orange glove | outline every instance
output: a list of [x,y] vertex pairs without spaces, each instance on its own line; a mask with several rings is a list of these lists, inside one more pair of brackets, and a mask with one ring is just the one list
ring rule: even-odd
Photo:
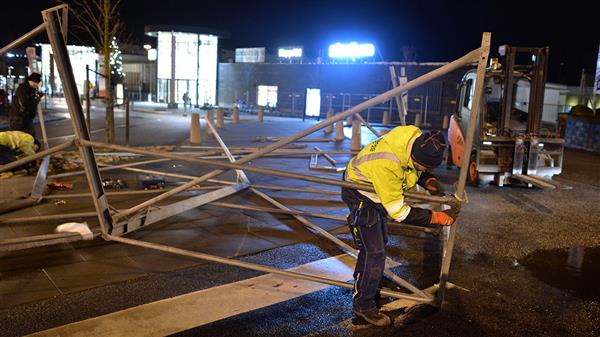
[[441,212],[433,211],[432,214],[430,222],[431,224],[435,224],[444,226],[448,226],[453,224],[455,220],[455,219],[450,216],[446,213],[445,212]]

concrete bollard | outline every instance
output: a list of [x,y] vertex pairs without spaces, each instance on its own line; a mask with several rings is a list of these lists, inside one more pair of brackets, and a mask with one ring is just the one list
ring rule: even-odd
[[[329,134],[333,132],[333,125],[330,124],[330,125],[325,128],[324,132],[327,134]],[[333,109],[329,109],[326,114],[326,118],[329,119],[334,116],[334,111]]]
[[352,124],[352,130],[351,147],[351,151],[360,151],[361,149],[361,121],[357,119],[355,119]]
[[216,127],[220,129],[224,128],[224,110],[223,108],[219,108],[217,111],[217,123]]
[[415,119],[414,126],[419,127],[420,127],[421,123],[421,115],[422,114],[418,113],[415,115]]
[[383,126],[388,126],[390,123],[390,111],[387,110],[383,112],[383,116],[382,121]]
[[234,124],[238,124],[240,120],[239,117],[240,112],[238,107],[236,106],[235,105],[232,109],[232,123]]
[[[214,110],[212,109],[208,109],[206,115],[206,120],[209,121],[214,127]],[[210,136],[214,136],[211,130],[210,130],[207,125],[207,135]]]
[[257,112],[257,121],[259,122],[263,122],[264,118],[264,108],[263,106],[259,106]]
[[201,143],[201,138],[200,121],[199,114],[197,113],[192,113],[191,116],[190,137],[190,143],[197,144]]
[[443,130],[448,129],[449,125],[449,117],[448,115],[444,115],[443,119],[442,128]]
[[336,142],[343,141],[345,138],[344,133],[344,129],[343,120],[340,120],[335,123],[335,140]]

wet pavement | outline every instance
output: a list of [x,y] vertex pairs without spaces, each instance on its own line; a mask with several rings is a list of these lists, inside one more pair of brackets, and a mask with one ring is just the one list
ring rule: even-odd
[[600,287],[598,287],[598,278],[600,275],[600,247],[570,247],[572,248],[561,249],[543,250],[535,251],[519,261],[520,264],[524,266],[529,270],[541,281],[553,287],[567,292],[583,300],[590,301],[600,301]]
[[[580,151],[566,150],[564,173],[555,179],[570,188],[546,191],[516,187],[468,187],[469,203],[464,206],[459,221],[457,243],[449,280],[460,287],[449,290],[442,312],[434,314],[424,320],[402,328],[377,329],[352,324],[350,290],[330,288],[295,299],[182,332],[181,336],[382,336],[600,336],[600,306],[593,277],[597,275],[600,240],[600,156]],[[261,273],[188,259],[133,247],[95,240],[0,255],[0,336],[15,336],[42,330],[158,300],[256,276]],[[212,206],[203,206],[134,233],[130,237],[279,267],[287,268],[338,254],[339,250],[328,243],[317,239],[289,216],[275,216],[249,211],[228,211]],[[432,235],[413,231],[393,229],[387,251],[394,259],[406,263],[394,271],[424,288],[436,282],[439,265],[439,241]],[[286,136],[310,125],[293,119],[268,119],[263,123],[246,122],[236,126],[228,124],[220,133],[229,146],[265,146],[251,141],[256,136]],[[175,121],[165,132],[164,117],[140,113],[139,133],[132,138],[137,146],[154,142],[165,144],[183,144],[188,134],[188,117],[166,116]],[[346,214],[337,196],[282,191],[264,191],[292,208],[336,215]],[[332,178],[340,175],[308,170],[309,156],[295,158],[266,158],[254,161],[255,165]],[[66,205],[58,206],[48,203],[11,213],[11,217],[92,210],[88,200],[69,200]],[[51,232],[57,222],[40,224],[0,225],[2,238]],[[321,188],[335,192],[336,187],[248,173],[254,183],[310,188]],[[343,225],[332,220],[314,219],[315,223],[337,234],[343,241],[352,242]],[[270,206],[247,192],[242,192],[223,201]],[[181,163],[175,170],[184,174],[201,175],[211,168]],[[457,170],[443,168],[435,171],[449,187],[456,179]],[[350,141],[305,144],[310,148],[316,144],[322,149],[348,149]],[[118,208],[129,207],[147,197],[108,199]],[[27,177],[21,177],[10,189],[11,197],[27,191]],[[71,193],[85,192],[85,178],[71,178],[76,187]],[[61,120],[52,132],[55,137],[67,135],[67,128]],[[116,171],[113,175],[128,179],[134,187],[136,174]],[[180,179],[166,178],[170,187],[182,183]],[[168,170],[167,164],[155,164],[148,168]],[[350,157],[346,155],[335,157],[342,166]],[[214,140],[207,140],[201,145],[215,145]],[[146,137],[147,132],[161,137]],[[323,137],[319,132],[310,137]]]

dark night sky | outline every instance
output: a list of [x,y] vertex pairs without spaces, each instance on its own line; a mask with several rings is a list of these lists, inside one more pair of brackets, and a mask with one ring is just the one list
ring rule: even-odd
[[[272,53],[281,45],[304,45],[307,57],[317,57],[320,51],[325,54],[328,45],[333,42],[354,40],[374,43],[385,61],[401,60],[400,46],[410,45],[417,48],[419,61],[450,61],[479,46],[482,31],[492,31],[492,56],[496,55],[498,45],[506,43],[517,46],[550,46],[549,80],[577,85],[582,67],[590,74],[594,71],[600,36],[600,17],[593,1],[565,1],[561,6],[548,1],[444,1],[440,0],[386,1],[379,0],[361,1],[346,0],[296,1],[197,1],[123,0],[121,15],[126,23],[128,32],[143,39],[143,27],[147,24],[173,24],[209,27],[229,32],[230,38],[221,41],[224,48],[265,46]],[[39,11],[54,4],[52,0],[19,1],[6,0],[2,7],[11,15],[3,15],[0,24],[0,44],[4,44],[24,33],[41,22]]]

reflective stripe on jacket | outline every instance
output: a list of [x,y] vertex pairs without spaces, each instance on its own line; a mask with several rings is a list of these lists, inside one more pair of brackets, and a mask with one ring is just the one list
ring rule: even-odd
[[35,151],[33,150],[34,140],[33,136],[25,132],[17,131],[6,131],[4,132],[0,132],[0,145],[5,146],[13,150],[20,150],[24,154],[18,157],[28,156],[35,154]]
[[348,164],[346,172],[346,180],[351,182],[371,184],[377,193],[358,191],[375,202],[383,204],[389,215],[397,221],[402,221],[409,215],[410,207],[404,201],[404,191],[411,189],[416,185],[421,173],[415,168],[410,155],[414,141],[421,133],[420,129],[414,126],[400,126],[363,148]]

